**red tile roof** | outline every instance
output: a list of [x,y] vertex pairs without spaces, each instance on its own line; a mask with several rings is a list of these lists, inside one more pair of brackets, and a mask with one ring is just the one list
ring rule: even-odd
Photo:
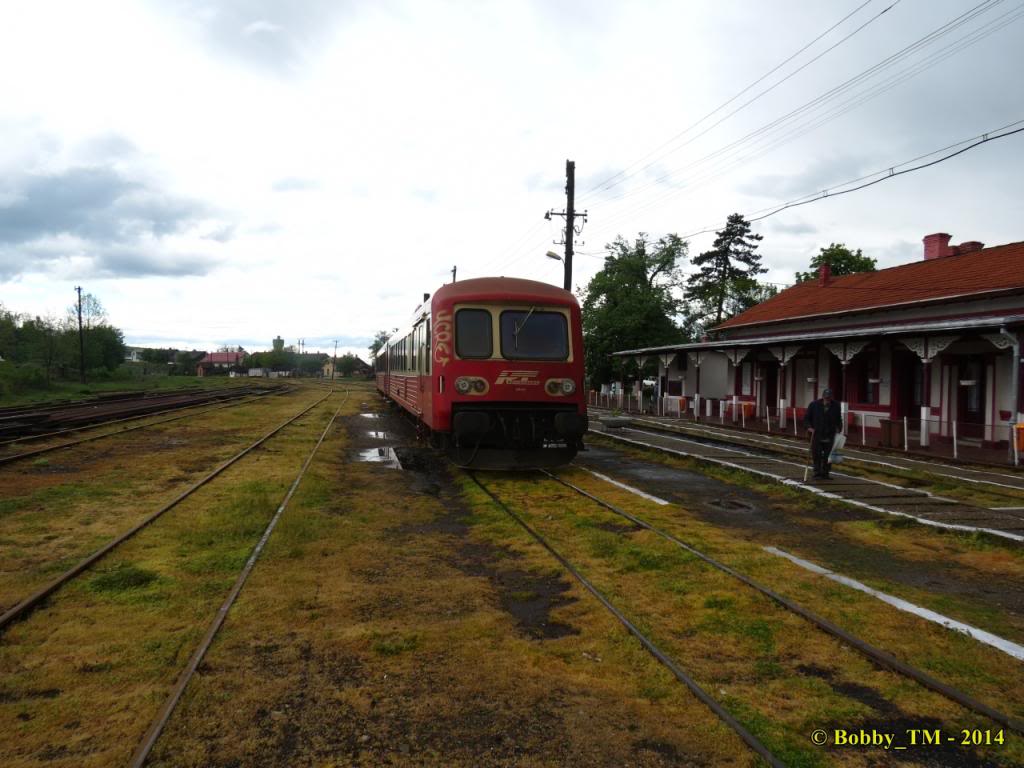
[[214,352],[212,353],[207,353],[205,357],[200,361],[200,364],[211,363],[209,364],[226,363],[235,364],[241,361],[244,357],[244,353],[238,352]]
[[1024,289],[1024,241],[993,247],[970,253],[914,262],[877,271],[832,278],[826,286],[821,286],[818,278],[795,285],[717,326],[714,331],[845,312],[856,312],[917,302],[966,297],[989,292]]

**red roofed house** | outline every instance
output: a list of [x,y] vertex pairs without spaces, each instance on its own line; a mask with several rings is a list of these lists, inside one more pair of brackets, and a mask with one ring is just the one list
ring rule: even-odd
[[[709,413],[718,419],[731,401],[751,401],[757,414],[778,419],[780,406],[791,419],[793,406],[804,407],[827,386],[852,416],[847,420],[857,432],[880,429],[882,419],[907,421],[913,433],[911,447],[950,437],[955,421],[959,436],[988,446],[1007,445],[1009,423],[1024,422],[1020,352],[1024,315],[1024,241],[988,248],[974,240],[951,247],[949,234],[926,235],[922,260],[873,272],[834,277],[823,266],[817,279],[798,284],[712,329],[713,341],[616,352],[616,356],[659,360],[660,390],[674,394],[681,390],[706,418]],[[930,429],[919,431],[921,418],[929,418]]]
[[230,368],[243,365],[245,353],[238,351],[231,351],[229,352],[216,352],[208,353],[198,362],[196,370],[196,376],[202,376],[206,375],[214,368]]

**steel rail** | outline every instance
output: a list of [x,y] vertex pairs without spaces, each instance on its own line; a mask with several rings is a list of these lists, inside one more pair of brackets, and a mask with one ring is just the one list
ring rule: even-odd
[[[147,413],[121,417],[52,431],[33,435],[26,435],[0,441],[0,447],[26,442],[40,440],[73,432],[78,432],[133,420],[143,419],[183,410],[202,407],[211,403],[234,402],[246,399],[247,395],[243,393],[236,394],[232,392],[229,397],[211,397],[200,402],[190,403]],[[248,397],[260,397],[278,393],[267,388],[260,393],[250,392]],[[226,393],[231,390],[221,390]]]
[[130,764],[131,768],[141,768],[145,763],[152,749],[162,733],[180,699],[226,619],[229,612],[245,584],[258,558],[319,449],[349,396],[349,391],[345,390],[345,396],[326,426],[252,552],[228,595],[219,609],[202,640],[179,677],[173,689],[164,702],[133,755]]
[[671,534],[626,511],[622,510],[579,487],[545,470],[538,470],[543,474],[589,499],[600,506],[669,541],[716,569],[736,579],[769,598],[784,608],[808,621],[823,631],[848,644],[870,660],[896,673],[904,676],[941,695],[968,710],[988,718],[1020,734],[1024,734],[1024,723],[977,700],[965,693],[898,659],[888,652],[875,647],[824,618],[695,548]]
[[523,519],[482,484],[474,472],[470,471],[469,475],[474,482],[495,504],[518,524],[568,571],[633,635],[654,658],[670,670],[676,678],[688,688],[692,694],[706,706],[724,723],[738,735],[743,742],[775,768],[784,768],[785,764],[781,761],[737,720],[716,700],[712,697],[672,659],[659,648],[563,556]]
[[33,440],[42,440],[71,432],[82,432],[88,429],[95,429],[111,424],[117,424],[128,421],[134,421],[193,408],[201,408],[210,404],[229,401],[233,402],[248,397],[261,397],[273,391],[269,389],[265,389],[259,392],[250,391],[248,395],[244,392],[235,393],[229,390],[220,390],[228,393],[227,396],[215,396],[202,399],[198,402],[188,402],[176,407],[133,416],[124,416],[104,421],[99,421],[75,427],[67,427],[63,429],[55,429],[51,432],[42,432],[38,434],[30,434],[0,440],[0,447],[18,442],[29,442]]
[[13,622],[27,615],[58,589],[98,561],[122,543],[130,538],[205,485],[235,463],[328,398],[333,393],[328,393],[257,440],[231,458],[220,464],[211,472],[182,492],[172,500],[134,526],[129,530],[108,543],[13,607],[0,616],[0,633]]
[[[202,397],[245,390],[249,385],[241,384],[215,388],[165,391],[157,390],[136,393],[115,398],[100,398],[47,405],[27,406],[16,409],[0,410],[0,422],[7,422],[18,418],[34,415],[43,415],[60,418],[76,414],[81,415],[83,411],[113,408],[117,409],[130,404],[143,405],[170,401],[176,398],[197,399]],[[14,439],[25,439],[29,436]]]
[[[894,455],[891,451],[870,455],[868,447],[849,443],[842,451],[848,461],[879,466],[877,472],[902,477],[899,472],[920,471],[944,479],[952,478],[965,482],[1021,491],[1024,487],[985,478],[972,478],[940,473],[943,468],[969,474],[982,475],[1019,481],[1024,480],[1024,474],[1000,471],[1007,468],[1000,465],[975,465],[989,468],[980,469],[965,463],[950,464],[943,461],[944,457],[922,458],[920,453]],[[754,447],[769,453],[788,455],[806,455],[806,443],[779,430],[771,433],[740,430],[734,427],[707,422],[692,422],[660,423],[648,418],[631,414],[629,418],[663,434],[715,441],[734,446]],[[885,459],[893,459],[922,466],[918,470],[893,463]],[[588,409],[610,414],[611,410],[601,406],[588,405]],[[1003,496],[1001,491],[989,491]],[[694,432],[707,436],[699,437]]]
[[[0,465],[10,463],[46,453],[126,433],[208,413],[217,410],[252,402],[268,395],[253,395],[251,399],[243,397],[220,403],[204,411],[181,414],[157,421],[128,427],[117,430],[96,435],[91,435],[51,446],[46,446],[19,453],[0,457]],[[79,431],[92,428],[99,428],[116,422],[144,418],[169,412],[163,411],[157,413],[106,422],[86,427],[72,429],[66,431]],[[207,403],[184,407],[187,408],[201,407]],[[179,408],[171,411],[178,411],[183,410]],[[50,435],[41,435],[40,438]],[[53,435],[59,433],[49,433]]]

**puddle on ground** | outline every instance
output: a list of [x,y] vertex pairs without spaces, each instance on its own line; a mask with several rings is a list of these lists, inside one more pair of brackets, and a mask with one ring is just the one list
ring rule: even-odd
[[373,419],[377,419],[381,418],[381,413],[360,413],[359,415],[364,418]]
[[362,461],[378,463],[389,468],[402,469],[402,465],[394,449],[390,447],[380,447],[361,450],[358,455],[359,460]]
[[367,436],[373,439],[387,439],[388,433],[384,431],[367,431]]

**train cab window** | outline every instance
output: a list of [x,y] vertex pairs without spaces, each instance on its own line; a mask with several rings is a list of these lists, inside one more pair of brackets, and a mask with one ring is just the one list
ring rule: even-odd
[[483,359],[490,358],[493,352],[492,329],[492,321],[490,312],[483,309],[461,309],[456,312],[455,319],[455,340],[456,352],[460,358],[472,358]]
[[425,364],[425,373],[429,375],[431,371],[432,349],[431,320],[428,317],[425,327],[425,347],[426,347],[424,360]]
[[555,360],[564,360],[568,358],[568,326],[566,316],[559,312],[531,310],[508,310],[501,313],[500,322],[502,356],[507,359]]

